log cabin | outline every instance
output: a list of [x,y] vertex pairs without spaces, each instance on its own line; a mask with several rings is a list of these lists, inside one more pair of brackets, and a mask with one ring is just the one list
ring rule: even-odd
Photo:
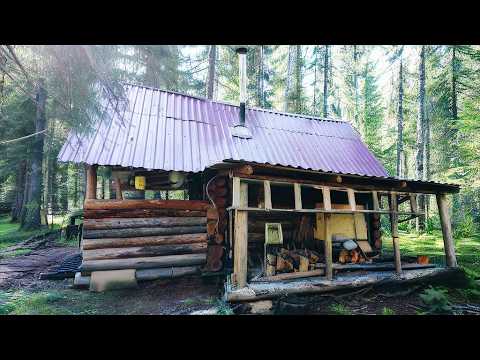
[[[71,132],[59,154],[59,161],[84,164],[88,168],[83,226],[81,278],[87,279],[95,273],[132,269],[138,281],[193,275],[220,275],[225,281],[225,298],[232,302],[273,298],[285,294],[322,292],[345,286],[357,286],[380,281],[401,281],[430,276],[457,265],[446,195],[460,191],[458,185],[391,177],[362,141],[357,131],[346,121],[247,107],[245,103],[246,85],[245,49],[240,49],[240,104],[236,105],[144,86],[125,84],[123,97],[115,103],[106,99],[103,111],[91,132]],[[397,224],[424,215],[418,210],[417,201],[421,196],[436,196],[444,240],[446,267],[429,264],[425,257],[401,257]],[[110,169],[109,198],[99,198],[97,191],[97,170],[99,166]],[[380,220],[383,215],[389,221],[391,232],[388,240],[381,233]],[[387,255],[382,249],[383,241],[391,241],[393,252]],[[171,195],[181,192],[183,198],[171,199]]]

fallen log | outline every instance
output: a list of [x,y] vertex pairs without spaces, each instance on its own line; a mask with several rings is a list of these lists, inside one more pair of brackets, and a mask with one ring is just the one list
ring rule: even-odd
[[83,230],[103,230],[116,229],[135,228],[158,227],[187,226],[196,226],[205,225],[207,221],[206,217],[161,217],[157,218],[116,218],[94,219],[85,219],[83,223]]
[[118,237],[122,238],[137,237],[147,236],[166,235],[194,234],[201,233],[207,233],[206,226],[178,226],[169,228],[163,227],[141,228],[114,229],[102,230],[93,230],[87,229],[83,231],[83,238],[86,239],[109,238]]
[[122,259],[94,260],[83,261],[80,267],[81,273],[86,272],[110,270],[125,269],[138,269],[157,268],[182,266],[203,265],[206,260],[206,256],[205,252],[200,254],[194,254],[174,255],[151,257],[132,258]]
[[206,211],[210,204],[208,201],[198,200],[135,200],[132,199],[128,200],[89,200],[85,201],[84,208],[86,210],[114,210],[137,209],[165,209],[188,210]]
[[207,234],[184,234],[182,235],[160,236],[142,237],[120,238],[87,239],[83,239],[82,246],[82,250],[87,250],[107,248],[112,248],[138,246],[150,246],[159,245],[180,244],[207,243]]
[[199,267],[193,266],[189,267],[181,267],[161,268],[145,269],[141,269],[137,270],[135,275],[138,281],[142,281],[162,279],[166,279],[177,278],[183,276],[199,274],[200,271]]
[[325,272],[321,269],[319,270],[315,270],[302,272],[298,272],[286,273],[270,276],[266,276],[253,281],[251,282],[267,282],[282,281],[294,279],[311,277],[318,276],[324,276]]
[[134,247],[114,248],[87,250],[83,250],[82,255],[84,261],[93,260],[115,259],[152,256],[177,255],[199,253],[207,253],[207,243],[197,243],[195,244],[167,245],[152,246]]
[[129,218],[174,217],[203,217],[207,216],[207,211],[191,210],[165,209],[140,209],[84,209],[84,219],[113,218]]
[[270,282],[255,283],[251,282],[246,287],[236,290],[227,289],[225,296],[227,301],[232,302],[254,301],[274,298],[287,295],[296,294],[308,294],[333,292],[339,290],[359,289],[366,286],[372,286],[376,288],[392,287],[398,290],[399,286],[404,286],[436,284],[463,286],[468,282],[464,272],[458,268],[434,268],[432,269],[406,270],[400,278],[395,272],[377,272],[359,276],[357,275],[350,275],[338,276],[332,280],[328,280],[324,278],[302,279],[298,279],[295,281],[268,283]]

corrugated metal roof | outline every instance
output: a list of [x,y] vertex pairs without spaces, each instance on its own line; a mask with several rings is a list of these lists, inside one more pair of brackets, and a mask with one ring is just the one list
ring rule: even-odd
[[95,131],[86,135],[70,134],[59,155],[59,160],[92,164],[196,172],[227,160],[236,160],[338,173],[388,177],[386,171],[361,140],[357,132],[346,122],[285,113],[261,109],[248,108],[246,112],[246,123],[254,136],[250,139],[240,139],[231,135],[231,127],[238,123],[238,106],[162,90],[128,84],[125,88],[127,102],[124,109],[120,110],[111,103],[107,105],[102,118],[97,123]]

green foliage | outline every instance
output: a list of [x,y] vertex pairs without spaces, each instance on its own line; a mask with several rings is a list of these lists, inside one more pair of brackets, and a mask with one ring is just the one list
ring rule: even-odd
[[219,315],[234,315],[234,313],[229,304],[224,301],[219,299],[216,303],[217,313]]
[[428,307],[430,313],[447,313],[451,311],[450,303],[447,295],[448,291],[444,289],[429,287],[423,293],[419,295],[422,300]]
[[382,311],[382,315],[395,315],[395,311],[394,310],[387,307],[383,307]]
[[353,314],[351,310],[349,308],[342,304],[333,304],[330,306],[330,310],[335,314],[340,315],[351,315]]
[[457,223],[455,227],[454,228],[453,234],[456,240],[457,239],[473,236],[476,230],[475,224],[473,218],[470,214],[464,214],[463,220],[461,222]]

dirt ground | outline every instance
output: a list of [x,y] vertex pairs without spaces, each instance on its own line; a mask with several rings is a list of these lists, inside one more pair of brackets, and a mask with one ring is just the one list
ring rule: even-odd
[[[174,281],[155,281],[140,283],[137,289],[119,290],[102,293],[94,293],[73,288],[73,279],[57,280],[39,280],[39,273],[46,272],[61,263],[63,259],[79,251],[76,247],[51,244],[44,248],[33,250],[26,254],[0,259],[0,292],[11,294],[17,292],[30,295],[47,294],[46,310],[39,310],[32,304],[32,310],[24,306],[22,313],[73,314],[157,314],[161,315],[188,314],[233,313],[240,314],[249,312],[247,305],[234,305],[230,307],[221,302],[222,283],[220,279],[195,277],[178,279]],[[273,307],[269,314],[319,314],[354,315],[358,314],[397,315],[415,315],[427,310],[419,295],[421,288],[403,289],[395,293],[383,293],[369,288],[365,288],[352,293],[331,295],[326,294],[306,297],[290,297],[273,301]]]

